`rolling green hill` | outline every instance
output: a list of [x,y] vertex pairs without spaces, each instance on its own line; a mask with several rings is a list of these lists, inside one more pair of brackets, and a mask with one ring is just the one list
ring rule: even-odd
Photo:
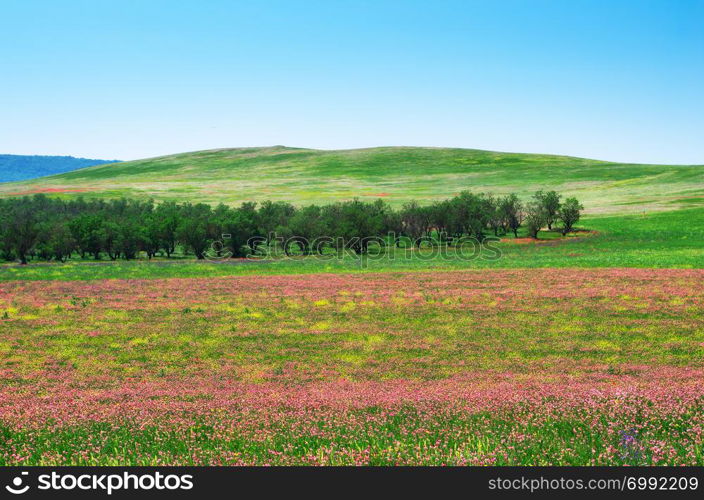
[[236,204],[246,200],[286,200],[299,204],[328,202],[356,197],[367,199],[382,197],[394,205],[413,199],[421,201],[450,197],[464,189],[502,193],[513,191],[526,196],[540,188],[550,188],[581,199],[589,213],[622,213],[690,207],[704,205],[704,166],[623,164],[564,156],[508,153],[466,149],[399,147],[328,151],[276,146],[265,148],[244,148],[201,151],[93,167],[33,180],[0,184],[0,196],[14,196],[42,192],[58,196],[82,195],[93,197],[144,196],[160,200],[170,200]]

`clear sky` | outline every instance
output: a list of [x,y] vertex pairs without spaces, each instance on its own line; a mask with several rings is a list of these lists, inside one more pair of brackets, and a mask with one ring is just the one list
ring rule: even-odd
[[359,1],[216,1],[0,0],[0,153],[69,155],[108,159],[132,159],[208,148],[275,145],[336,149],[391,145],[450,146],[506,151],[556,153],[619,161],[704,164],[704,0],[626,1],[613,0]]

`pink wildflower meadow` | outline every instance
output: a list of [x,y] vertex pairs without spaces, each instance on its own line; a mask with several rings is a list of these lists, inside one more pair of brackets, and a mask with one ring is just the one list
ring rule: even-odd
[[87,464],[91,463],[210,464],[702,464],[704,307],[703,271],[635,269],[581,270],[533,270],[245,277],[204,279],[8,282],[0,284],[0,351],[4,383],[0,396],[0,461],[7,464]]

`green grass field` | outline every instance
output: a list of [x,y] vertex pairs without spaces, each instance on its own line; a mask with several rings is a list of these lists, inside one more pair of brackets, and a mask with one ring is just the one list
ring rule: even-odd
[[243,201],[282,200],[297,204],[324,203],[357,197],[367,199],[382,197],[394,205],[413,199],[428,201],[451,197],[461,190],[490,191],[500,194],[514,191],[525,198],[540,188],[554,189],[568,196],[577,196],[584,204],[588,213],[634,213],[704,205],[704,168],[700,165],[686,166],[623,164],[563,156],[505,153],[465,149],[393,147],[333,151],[272,147],[229,149],[194,152],[89,168],[50,177],[21,182],[0,184],[0,196],[13,196],[38,192],[70,197],[80,194],[93,197],[145,196],[160,200],[237,204]]

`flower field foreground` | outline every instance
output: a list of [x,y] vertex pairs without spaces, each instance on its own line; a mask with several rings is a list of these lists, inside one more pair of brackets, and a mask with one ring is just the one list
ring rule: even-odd
[[198,279],[8,282],[0,283],[0,352],[3,380],[0,395],[0,464],[487,464],[704,464],[704,271],[633,269],[535,269],[449,272],[237,277]]

